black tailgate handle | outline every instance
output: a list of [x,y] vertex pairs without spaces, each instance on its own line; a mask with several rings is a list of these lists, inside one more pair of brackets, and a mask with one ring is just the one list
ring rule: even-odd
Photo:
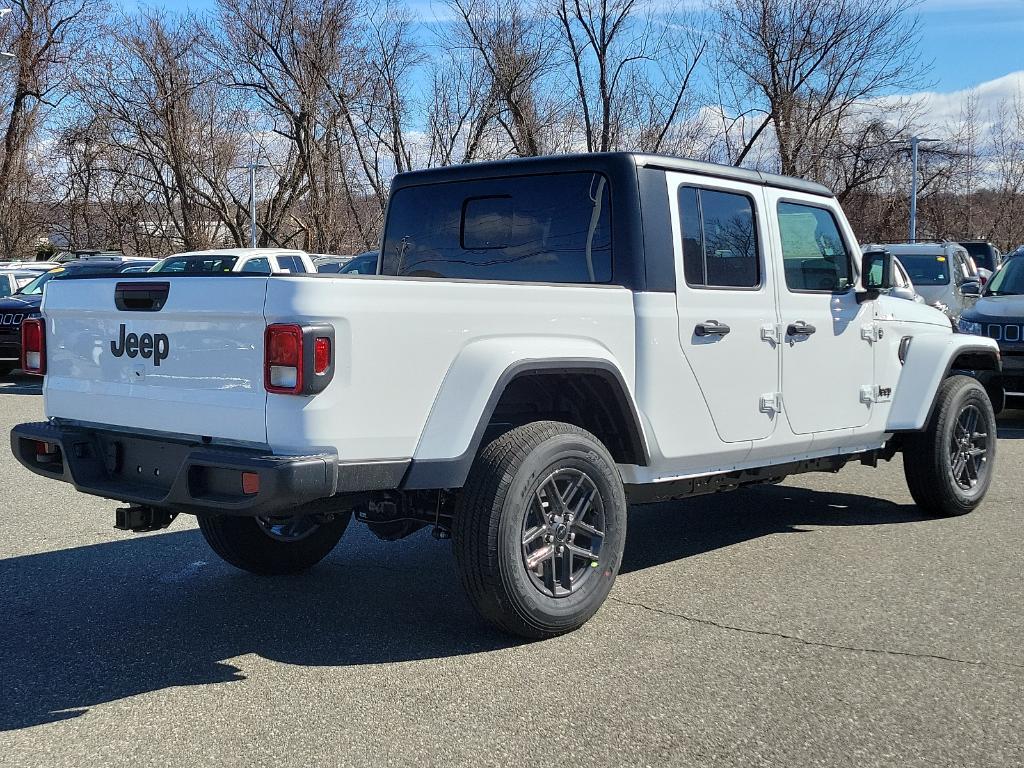
[[159,311],[165,305],[169,292],[170,282],[154,282],[149,280],[142,282],[120,282],[115,285],[115,306],[122,311]]

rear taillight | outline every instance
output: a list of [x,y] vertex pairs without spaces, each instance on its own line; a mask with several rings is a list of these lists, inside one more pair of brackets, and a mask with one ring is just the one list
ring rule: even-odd
[[266,390],[271,393],[301,395],[310,395],[323,391],[332,379],[334,368],[333,352],[334,344],[334,328],[328,325],[271,324],[267,327],[265,335],[264,381]]
[[302,392],[303,380],[303,334],[301,326],[289,324],[275,324],[267,327],[265,337],[265,387],[267,391],[285,394],[298,394]]
[[45,321],[41,318],[30,318],[23,321],[21,330],[22,340],[21,367],[25,373],[36,375],[44,375],[46,370],[45,337]]

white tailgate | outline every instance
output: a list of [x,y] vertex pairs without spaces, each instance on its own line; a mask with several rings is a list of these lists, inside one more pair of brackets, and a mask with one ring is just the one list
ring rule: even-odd
[[[47,286],[42,310],[47,323],[47,373],[45,385],[45,415],[92,423],[261,444],[266,444],[265,395],[262,379],[264,308],[267,279],[258,277],[181,277],[136,279],[126,276],[120,279],[87,279],[56,281]],[[159,311],[121,311],[115,305],[116,284],[169,282],[167,301]],[[149,334],[148,355],[129,356],[122,342],[122,324],[125,337],[134,333],[141,341]],[[157,364],[151,348],[160,333],[166,336],[166,357]]]

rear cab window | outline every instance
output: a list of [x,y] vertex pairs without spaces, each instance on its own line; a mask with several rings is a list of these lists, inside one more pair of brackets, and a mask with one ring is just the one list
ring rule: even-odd
[[170,257],[161,262],[154,271],[172,273],[207,274],[231,272],[239,257],[233,255],[211,254],[202,254],[178,257]]
[[579,284],[604,284],[612,282],[611,192],[605,175],[588,171],[464,181],[407,187],[395,191],[390,202],[384,239],[381,275]]

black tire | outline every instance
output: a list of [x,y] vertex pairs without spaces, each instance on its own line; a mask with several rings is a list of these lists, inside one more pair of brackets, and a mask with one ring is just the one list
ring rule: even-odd
[[[904,469],[909,490],[917,506],[927,514],[940,517],[962,515],[970,512],[981,504],[991,482],[997,445],[995,413],[986,391],[976,380],[966,376],[957,375],[944,380],[938,390],[928,424],[924,432],[907,435],[903,449]],[[972,436],[966,435],[965,424],[969,424],[976,417],[976,427],[971,428]],[[961,467],[960,461],[968,452],[974,457]],[[984,449],[984,454],[976,455],[978,449]]]
[[[276,537],[267,527],[281,517],[265,523],[253,517],[225,515],[200,515],[198,521],[203,536],[216,554],[233,566],[258,575],[282,575],[298,573],[307,570],[328,555],[344,533],[351,516],[350,510],[323,516],[315,527],[300,537],[289,540],[285,537]],[[307,517],[291,518],[297,521],[312,523]]]
[[[598,439],[581,428],[565,423],[547,421],[531,423],[503,434],[484,447],[477,455],[458,503],[453,522],[453,542],[461,580],[474,607],[485,620],[504,631],[532,639],[550,638],[579,628],[598,610],[610,592],[621,563],[626,531],[626,502],[622,482],[613,459]],[[533,568],[527,567],[527,556],[540,559]],[[542,554],[550,547],[550,558]]]
[[8,376],[15,370],[20,366],[16,363],[12,363],[4,362],[0,364],[0,377],[4,377]]

